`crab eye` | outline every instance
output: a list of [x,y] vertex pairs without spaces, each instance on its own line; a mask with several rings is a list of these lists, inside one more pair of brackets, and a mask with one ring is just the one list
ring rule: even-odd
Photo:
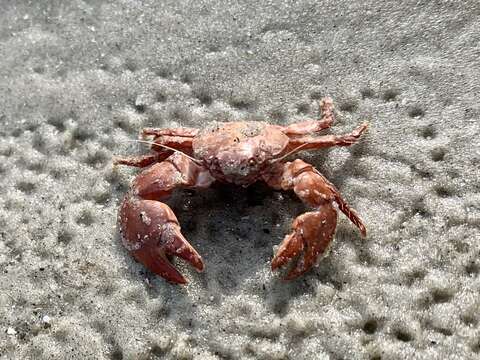
[[250,166],[252,166],[256,164],[256,162],[254,158],[250,158],[249,161],[248,160]]

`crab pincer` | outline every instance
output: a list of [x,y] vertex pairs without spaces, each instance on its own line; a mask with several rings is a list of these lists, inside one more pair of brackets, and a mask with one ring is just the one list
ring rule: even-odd
[[202,271],[204,267],[201,257],[182,235],[178,221],[173,212],[167,205],[158,201],[141,199],[137,197],[130,197],[124,201],[120,210],[122,239],[125,246],[130,251],[134,258],[143,264],[151,271],[174,283],[186,283],[186,279],[180,273],[170,262],[168,257],[177,256],[187,261],[198,271]]
[[198,271],[203,271],[204,265],[201,257],[183,236],[181,232],[179,223],[171,208],[160,200],[167,198],[173,189],[179,187],[203,186],[202,181],[209,183],[210,178],[204,176],[201,168],[180,154],[173,154],[165,161],[154,165],[140,174],[135,180],[130,191],[124,199],[119,212],[119,223],[123,244],[131,253],[136,260],[140,262],[151,271],[174,283],[184,284],[187,282],[185,278],[172,264],[170,260],[173,256],[179,257],[191,264]]
[[311,165],[301,160],[297,160],[282,164],[282,175],[270,185],[285,190],[293,190],[302,201],[313,210],[300,215],[292,222],[292,232],[286,236],[280,245],[271,263],[272,270],[278,269],[300,255],[296,263],[286,275],[285,280],[291,280],[301,275],[309,270],[316,264],[318,257],[326,253],[333,239],[337,222],[337,212],[334,203],[339,207],[360,230],[363,236],[367,235],[365,227],[356,213],[342,198],[338,190]]
[[271,268],[275,270],[294,258],[303,250],[303,256],[301,256],[285,277],[284,280],[291,280],[301,275],[314,266],[317,261],[318,256],[325,253],[331,243],[335,231],[337,214],[332,206],[324,206],[317,211],[304,213],[295,219],[292,225],[293,231],[285,237],[272,261]]

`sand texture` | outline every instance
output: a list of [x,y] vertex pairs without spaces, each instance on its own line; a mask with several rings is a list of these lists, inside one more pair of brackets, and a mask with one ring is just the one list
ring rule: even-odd
[[[439,1],[206,1],[99,1],[19,1],[0,0],[0,359],[385,359],[480,359],[480,5],[479,0]],[[118,206],[138,170],[111,164],[114,156],[146,153],[148,146],[132,143],[142,127],[204,127],[213,121],[260,120],[284,124],[318,117],[318,100],[326,95],[333,97],[338,117],[330,133],[347,133],[364,121],[371,123],[368,132],[356,146],[299,154],[332,181],[365,221],[369,236],[363,241],[355,227],[341,214],[331,252],[309,274],[287,283],[269,269],[274,250],[304,207],[293,194],[272,191],[261,184],[246,188],[216,185],[206,191],[179,191],[169,202],[180,220],[184,235],[203,257],[207,268],[200,274],[178,259],[175,263],[190,282],[187,286],[170,285],[133,260],[120,242],[116,222]]]

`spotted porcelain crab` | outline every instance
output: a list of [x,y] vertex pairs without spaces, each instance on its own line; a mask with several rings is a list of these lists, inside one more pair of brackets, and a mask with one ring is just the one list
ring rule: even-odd
[[310,136],[332,126],[334,119],[333,103],[329,97],[320,101],[321,119],[301,122],[286,126],[274,125],[261,122],[236,122],[214,123],[202,130],[190,128],[145,128],[142,133],[144,138],[152,137],[150,154],[140,156],[116,159],[115,163],[144,168],[134,180],[120,207],[119,214],[119,224],[123,243],[135,258],[151,271],[171,282],[185,284],[187,279],[169,262],[173,256],[181,257],[199,271],[205,269],[202,258],[183,236],[177,219],[170,207],[163,202],[176,188],[208,188],[213,182],[232,183],[246,187],[257,181],[263,181],[275,190],[292,190],[311,210],[297,217],[292,223],[292,232],[285,237],[271,263],[272,271],[299,257],[284,279],[293,279],[306,272],[314,265],[317,259],[328,247],[334,235],[337,221],[337,209],[343,212],[359,229],[362,236],[366,236],[366,228],[357,214],[346,202],[333,184],[311,165],[301,160],[283,161],[289,156],[300,150],[318,149],[336,146],[349,146],[355,143],[367,128],[367,123],[362,124],[350,133],[343,135]]

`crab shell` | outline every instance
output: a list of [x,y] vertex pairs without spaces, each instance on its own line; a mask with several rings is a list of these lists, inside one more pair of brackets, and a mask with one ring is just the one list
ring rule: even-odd
[[258,180],[271,166],[273,160],[283,155],[288,147],[289,139],[277,126],[262,122],[231,122],[229,123],[215,123],[200,132],[193,140],[193,154],[195,158],[201,160],[208,169],[213,177],[219,181],[233,183],[238,185],[247,186]]

